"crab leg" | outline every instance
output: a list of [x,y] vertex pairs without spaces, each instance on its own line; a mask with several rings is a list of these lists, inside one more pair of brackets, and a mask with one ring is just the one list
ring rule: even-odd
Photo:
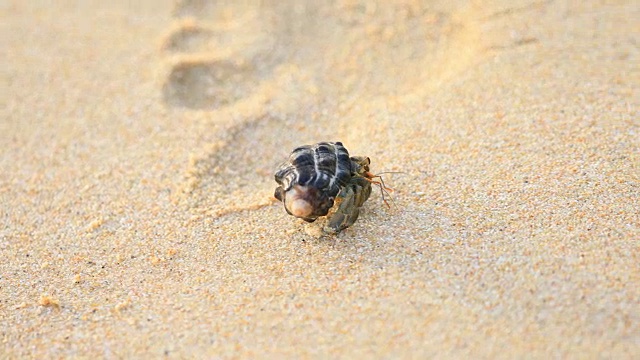
[[366,178],[358,176],[351,179],[350,183],[344,188],[338,196],[341,202],[333,215],[329,219],[328,223],[324,231],[331,233],[337,233],[354,224],[358,217],[360,208],[368,198],[371,192],[371,184]]

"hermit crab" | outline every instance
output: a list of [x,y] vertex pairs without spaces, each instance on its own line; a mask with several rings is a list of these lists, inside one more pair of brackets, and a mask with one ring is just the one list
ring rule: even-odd
[[377,176],[369,172],[370,158],[361,156],[351,156],[341,142],[321,142],[313,145],[306,145],[295,148],[291,153],[287,161],[283,162],[276,170],[275,179],[279,186],[275,190],[274,197],[283,202],[285,210],[289,214],[309,222],[314,222],[318,217],[327,216],[328,220],[324,230],[329,233],[337,233],[354,224],[358,217],[360,209],[371,193],[371,184],[379,184],[383,192],[390,189],[386,188],[382,182],[374,181]]

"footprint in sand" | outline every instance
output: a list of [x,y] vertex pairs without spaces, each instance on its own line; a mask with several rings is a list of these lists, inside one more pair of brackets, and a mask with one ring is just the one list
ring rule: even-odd
[[163,99],[166,105],[174,109],[207,111],[211,113],[210,118],[225,119],[223,123],[211,124],[217,139],[203,149],[196,149],[190,158],[184,183],[174,200],[196,210],[216,209],[216,215],[260,207],[270,204],[274,186],[271,182],[273,169],[286,151],[276,133],[279,129],[288,128],[290,133],[303,132],[303,127],[290,124],[291,120],[265,114],[264,106],[274,95],[273,87],[282,88],[282,73],[287,73],[290,66],[282,61],[283,51],[277,51],[277,41],[283,37],[270,20],[272,10],[246,4],[228,4],[203,0],[185,0],[177,3],[174,11],[175,25],[162,44],[162,50],[169,61],[170,68],[162,89]]
[[163,50],[174,58],[174,63],[163,89],[163,99],[168,106],[191,109],[212,110],[234,103],[257,88],[264,79],[269,77],[276,63],[269,55],[274,45],[274,38],[267,22],[260,20],[258,6],[244,6],[219,4],[215,1],[192,0],[178,2],[174,12],[177,24],[163,43]]

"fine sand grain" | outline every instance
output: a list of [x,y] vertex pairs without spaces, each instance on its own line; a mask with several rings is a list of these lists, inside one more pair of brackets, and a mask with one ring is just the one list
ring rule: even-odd
[[[640,50],[638,1],[394,1],[377,4],[366,1],[148,1],[0,1],[0,82],[0,321],[1,337],[0,358],[260,357],[375,358],[640,358]],[[296,145],[341,140],[353,155],[369,155],[373,171],[403,171],[384,178],[394,190],[394,207],[387,209],[377,191],[365,205],[356,224],[335,237],[318,236],[318,226],[293,219],[273,197],[273,170]]]

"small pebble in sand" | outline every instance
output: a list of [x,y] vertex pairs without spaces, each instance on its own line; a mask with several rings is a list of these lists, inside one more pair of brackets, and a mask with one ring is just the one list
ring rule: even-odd
[[121,312],[126,309],[130,306],[130,301],[128,300],[124,300],[126,301],[121,302],[116,305],[115,304],[114,310],[117,312]]
[[39,305],[43,306],[44,307],[50,307],[59,308],[60,306],[59,301],[47,295],[41,295],[40,299],[39,300]]

